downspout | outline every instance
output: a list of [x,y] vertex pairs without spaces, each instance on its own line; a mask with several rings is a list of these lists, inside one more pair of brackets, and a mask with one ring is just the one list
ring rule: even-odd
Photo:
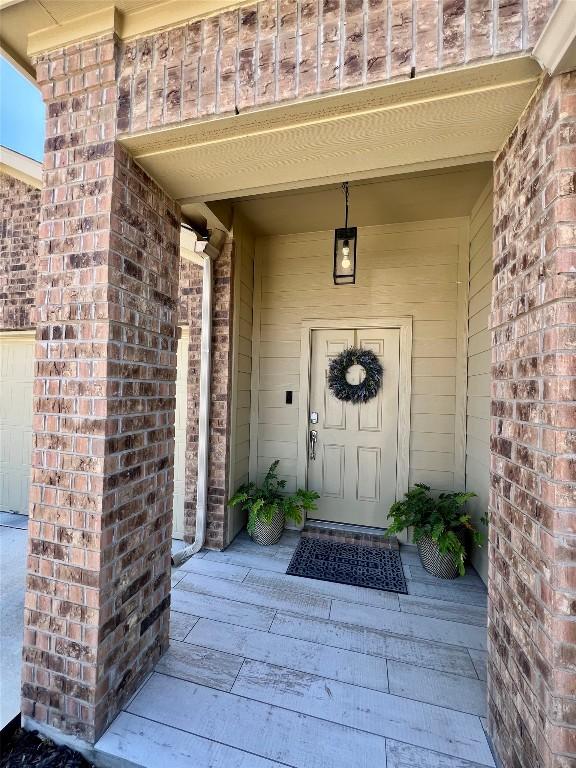
[[205,541],[207,516],[209,433],[211,390],[211,352],[213,277],[213,262],[219,254],[218,250],[207,241],[195,241],[195,252],[200,254],[203,259],[202,302],[201,335],[200,378],[199,423],[196,522],[195,538],[193,543],[172,555],[172,565],[178,567],[201,550]]

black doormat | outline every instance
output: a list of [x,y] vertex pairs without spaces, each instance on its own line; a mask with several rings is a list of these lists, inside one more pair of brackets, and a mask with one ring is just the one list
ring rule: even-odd
[[408,594],[399,551],[345,543],[334,542],[312,537],[301,538],[288,567],[286,573],[290,575],[406,594]]

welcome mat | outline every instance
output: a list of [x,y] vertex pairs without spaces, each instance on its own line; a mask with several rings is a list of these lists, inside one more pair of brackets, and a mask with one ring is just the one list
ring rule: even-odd
[[288,567],[286,573],[290,575],[406,594],[407,589],[399,551],[345,543],[334,542],[310,537],[301,538]]

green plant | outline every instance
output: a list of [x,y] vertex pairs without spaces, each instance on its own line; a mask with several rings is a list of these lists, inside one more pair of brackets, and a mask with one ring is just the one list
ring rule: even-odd
[[316,509],[315,500],[319,498],[317,492],[299,489],[294,494],[286,495],[284,491],[287,481],[278,479],[277,472],[279,460],[275,460],[271,465],[260,488],[253,482],[241,486],[228,502],[230,506],[239,506],[248,513],[247,529],[249,534],[253,533],[257,520],[270,524],[275,514],[278,510],[282,511],[286,519],[292,520],[299,524],[302,520],[302,514]]
[[[469,492],[442,493],[436,498],[431,495],[429,486],[419,482],[405,494],[405,499],[393,503],[389,513],[392,523],[388,529],[389,533],[396,534],[410,527],[413,527],[413,538],[416,544],[422,537],[428,537],[436,542],[441,553],[451,553],[461,576],[465,573],[464,561],[466,556],[466,549],[457,534],[463,531],[469,531],[474,545],[481,546],[483,542],[483,536],[475,527],[469,514],[463,508],[466,503],[477,494]],[[484,517],[481,522],[486,522]]]

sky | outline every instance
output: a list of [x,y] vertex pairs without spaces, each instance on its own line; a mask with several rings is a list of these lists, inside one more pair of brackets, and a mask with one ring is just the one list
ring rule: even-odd
[[43,157],[44,131],[44,107],[39,89],[17,71],[7,60],[0,56],[0,145],[38,161],[42,161]]

